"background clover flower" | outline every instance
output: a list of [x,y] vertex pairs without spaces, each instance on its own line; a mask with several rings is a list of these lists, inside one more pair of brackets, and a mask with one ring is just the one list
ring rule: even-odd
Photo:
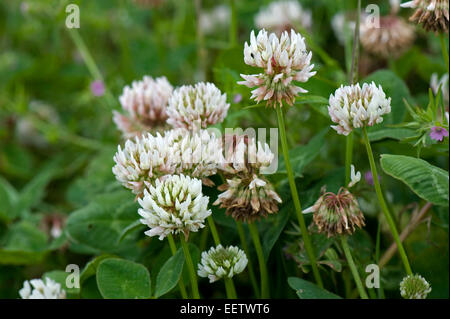
[[199,17],[199,24],[201,29],[204,34],[211,34],[217,31],[225,31],[229,24],[231,16],[231,12],[229,6],[225,5],[219,5],[208,11],[202,10]]
[[205,184],[212,184],[208,177],[215,174],[223,162],[222,143],[220,139],[206,130],[202,130],[197,132],[190,132],[183,129],[168,130],[161,136],[158,132],[155,136],[149,133],[141,137],[137,137],[126,141],[123,150],[119,144],[118,150],[114,156],[115,165],[112,170],[118,181],[125,187],[131,189],[137,196],[141,196],[146,183],[169,174],[187,174],[193,177],[201,178]]
[[448,33],[449,21],[449,0],[413,0],[401,4],[401,7],[408,8],[412,8],[416,10],[409,19],[410,21],[415,22],[422,25],[425,30],[429,31],[433,31],[437,33],[442,32]]
[[201,258],[201,262],[198,266],[198,275],[209,279],[211,283],[223,278],[231,278],[235,275],[241,273],[247,265],[248,261],[244,251],[234,246],[229,246],[225,248],[220,243],[217,247],[213,247],[208,251],[202,252]]
[[105,88],[104,83],[100,80],[96,80],[90,83],[90,89],[93,95],[97,97],[103,96],[105,92]]
[[240,74],[245,81],[237,82],[250,88],[257,87],[252,92],[251,98],[256,100],[257,103],[264,100],[269,105],[275,107],[277,103],[281,106],[284,101],[292,106],[297,95],[307,91],[295,85],[293,81],[304,82],[317,73],[313,70],[315,64],[311,64],[312,53],[307,51],[304,38],[292,29],[290,34],[284,31],[280,38],[274,33],[269,34],[264,29],[259,31],[256,37],[254,31],[251,32],[250,39],[250,44],[245,43],[244,54],[244,61],[248,65],[264,69],[262,73],[250,75]]
[[172,94],[173,88],[165,77],[161,77],[154,79],[149,76],[144,76],[141,81],[134,81],[131,86],[125,86],[122,94],[119,99],[123,109],[126,114],[124,115],[116,111],[113,112],[113,119],[119,130],[121,130],[125,138],[129,138],[140,135],[156,127],[164,127],[167,117],[166,113],[167,103]]
[[204,221],[212,213],[207,207],[210,199],[202,194],[202,184],[201,180],[182,175],[171,175],[161,180],[156,179],[154,183],[146,183],[146,187],[143,198],[139,198],[138,201],[141,206],[138,212],[141,217],[141,223],[148,226],[151,229],[144,233],[149,236],[159,236],[160,241],[170,234],[174,234],[183,233],[187,239],[190,232],[195,232],[204,227]]
[[314,214],[313,219],[318,228],[318,232],[325,232],[330,237],[342,234],[351,234],[355,231],[357,227],[361,228],[365,225],[364,216],[355,197],[345,188],[341,188],[337,194],[330,192],[323,194],[312,207]]
[[444,137],[448,137],[449,135],[448,131],[444,128],[439,126],[435,126],[430,129],[430,136],[433,140],[441,142],[444,138]]
[[347,86],[342,86],[336,90],[334,95],[330,94],[328,110],[332,121],[338,125],[330,126],[336,130],[338,134],[347,135],[355,128],[361,128],[365,126],[372,126],[383,121],[383,115],[390,113],[391,109],[391,98],[387,98],[381,86],[377,87],[373,81],[371,84],[364,83],[362,87],[359,84]]
[[60,284],[46,277],[44,282],[42,279],[33,279],[29,281],[25,280],[23,288],[19,290],[19,294],[22,299],[66,299],[66,292],[62,289]]
[[426,299],[427,295],[432,291],[430,284],[421,276],[417,274],[409,275],[404,278],[400,284],[400,292],[402,297],[406,299]]
[[271,183],[263,176],[261,172],[264,168],[269,166],[274,157],[274,155],[267,144],[257,143],[253,137],[232,135],[226,137],[225,149],[227,150],[225,163],[222,169],[226,178],[226,183],[217,188],[224,192],[220,194],[214,204],[226,209],[226,213],[235,219],[250,222],[261,217],[265,217],[269,214],[278,212],[278,204],[282,202]]
[[199,82],[193,86],[186,85],[176,89],[173,94],[168,103],[167,113],[168,117],[167,123],[176,128],[184,128],[190,130],[197,130],[201,128],[206,128],[207,126],[222,122],[226,116],[230,105],[226,101],[226,94],[222,94],[220,90],[212,83]]
[[415,32],[414,27],[405,22],[402,18],[392,14],[388,16],[380,17],[379,26],[374,24],[371,19],[363,19],[360,28],[360,38],[362,45],[367,52],[384,58],[397,57],[401,55],[410,48],[414,41],[415,37]]
[[303,9],[300,3],[296,1],[273,1],[266,7],[261,8],[254,19],[256,27],[259,29],[266,29],[279,35],[284,31],[288,31],[292,29],[296,29],[300,26],[307,29],[311,28],[312,20],[312,16],[311,11]]

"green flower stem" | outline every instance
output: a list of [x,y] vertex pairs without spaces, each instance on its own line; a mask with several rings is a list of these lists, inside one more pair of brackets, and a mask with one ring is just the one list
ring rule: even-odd
[[369,299],[367,294],[362,283],[360,276],[354,262],[350,249],[348,245],[347,238],[344,234],[343,236],[340,236],[341,242],[346,258],[354,279],[361,298],[364,299]]
[[305,245],[306,250],[311,264],[314,276],[317,283],[320,287],[323,287],[323,284],[316,261],[314,253],[303,215],[298,193],[295,182],[294,176],[291,165],[289,157],[287,141],[286,136],[286,132],[284,120],[284,115],[281,106],[276,108],[277,114],[283,153],[284,155],[285,164],[288,176],[288,179],[295,208],[301,231]]
[[[355,30],[353,39],[352,58],[351,67],[349,77],[349,83],[354,84],[358,81],[359,57],[359,50],[360,18],[360,14],[357,14]],[[347,186],[350,181],[350,176],[352,160],[353,146],[353,131],[346,138],[346,146],[345,169],[345,186]],[[357,8],[357,12],[361,12],[361,0],[358,0]]]
[[446,65],[447,73],[449,73],[449,56],[447,50],[445,41],[445,37],[443,33],[441,33],[440,36],[440,40],[442,53],[444,60],[444,61]]
[[351,132],[346,138],[346,147],[345,166],[345,183],[346,187],[350,182],[351,178],[351,166],[352,162],[353,146],[353,132]]
[[[85,44],[77,29],[69,29],[68,33],[71,37],[77,48],[81,54],[86,65],[86,66],[94,79],[104,81],[103,77],[93,58]],[[105,95],[111,108],[116,104],[115,100],[112,94],[105,85]]]
[[200,299],[200,296],[198,288],[197,277],[192,259],[187,243],[184,237],[184,234],[180,234],[180,239],[183,250],[185,257],[186,262],[190,277],[193,296],[194,299]]
[[387,221],[390,228],[392,234],[397,245],[399,253],[403,262],[407,275],[412,275],[412,270],[410,266],[408,258],[405,251],[401,240],[400,240],[398,232],[393,219],[390,213],[384,198],[378,178],[378,174],[372,150],[365,126],[362,128],[363,136],[370,164],[375,189],[378,199],[379,203]]
[[238,26],[237,28],[238,23],[237,18],[236,5],[235,0],[229,0],[230,7],[231,11],[231,18],[229,32],[229,41],[230,47],[234,47],[236,45],[237,41],[237,34]]
[[[213,238],[214,242],[217,247],[220,243],[221,244],[219,235],[213,219],[211,215],[207,218]],[[229,279],[229,284],[231,287],[234,292],[235,290],[234,284],[232,280],[233,279]]]
[[213,219],[211,215],[207,218],[209,224],[213,239],[216,246],[220,244],[220,238],[218,234],[218,232]]
[[[182,275],[178,283],[180,291],[181,294],[183,299],[188,299],[187,291],[186,290],[183,280]],[[176,245],[172,235],[170,234],[166,237],[168,237],[168,240],[172,255],[175,255],[177,251]]]
[[260,294],[254,271],[252,262],[250,256],[249,249],[247,243],[243,226],[241,222],[236,220],[237,230],[240,238],[242,249],[243,247],[244,251],[248,258],[248,261],[247,268],[249,272],[251,282],[256,298],[260,298]]
[[248,223],[248,227],[254,244],[258,259],[260,271],[261,281],[261,298],[265,299],[270,298],[268,276],[266,265],[262,248],[259,236],[257,226],[253,223]]
[[225,278],[224,279],[227,296],[228,299],[237,299],[236,291],[232,280],[232,279],[227,277]]
[[195,4],[196,18],[197,19],[196,26],[196,33],[197,55],[198,73],[197,75],[198,81],[204,81],[206,76],[206,62],[207,52],[205,46],[204,35],[200,25],[200,16],[202,9],[202,0],[195,0],[194,6]]

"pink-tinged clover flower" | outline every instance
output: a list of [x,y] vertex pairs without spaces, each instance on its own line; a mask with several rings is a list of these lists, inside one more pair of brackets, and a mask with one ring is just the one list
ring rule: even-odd
[[432,140],[439,141],[439,142],[443,140],[445,138],[443,137],[448,137],[449,135],[448,131],[444,128],[439,126],[433,126],[430,131],[430,136]]
[[96,80],[90,83],[90,89],[93,95],[97,97],[103,96],[105,92],[105,88],[104,83],[100,80]]
[[298,33],[291,29],[290,35],[286,30],[279,38],[275,33],[268,34],[263,28],[256,37],[254,31],[251,32],[250,39],[250,44],[246,42],[244,49],[244,62],[248,65],[261,69],[261,73],[248,75],[242,73],[241,76],[244,80],[237,83],[253,89],[251,98],[258,103],[262,101],[267,101],[267,106],[281,106],[283,102],[292,105],[295,101],[296,96],[300,93],[306,93],[306,90],[296,85],[296,82],[307,82],[309,78],[316,74],[313,70],[315,64],[311,64],[312,53],[306,49],[305,39]]

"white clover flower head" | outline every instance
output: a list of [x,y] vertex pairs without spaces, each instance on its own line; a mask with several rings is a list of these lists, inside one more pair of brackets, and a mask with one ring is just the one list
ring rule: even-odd
[[24,281],[24,285],[22,289],[19,290],[19,294],[22,299],[66,299],[66,292],[62,289],[60,284],[47,277],[46,276],[45,282],[41,279],[33,279],[29,281]]
[[248,65],[264,69],[262,73],[250,75],[240,74],[245,81],[237,82],[250,88],[257,87],[252,92],[251,98],[257,102],[266,101],[268,106],[276,107],[276,104],[281,105],[285,102],[290,105],[294,103],[296,96],[307,91],[295,85],[294,81],[301,82],[305,82],[316,73],[313,69],[315,64],[311,64],[312,53],[306,50],[305,39],[298,33],[291,29],[290,35],[286,30],[279,38],[274,32],[269,35],[263,28],[256,37],[254,31],[251,32],[250,40],[250,44],[245,43],[244,54],[244,61]]
[[363,47],[368,53],[385,58],[394,57],[399,57],[412,46],[415,38],[415,27],[404,21],[404,18],[394,15],[384,16],[379,18],[379,25],[375,25],[372,20],[368,18],[362,20],[360,30],[360,39]]
[[225,136],[225,148],[226,152],[223,170],[229,173],[235,174],[241,172],[258,173],[262,173],[264,169],[270,166],[275,156],[267,143],[262,143],[261,141],[257,141],[254,137],[246,135],[238,135],[233,135]]
[[229,246],[225,248],[220,243],[217,247],[213,247],[208,251],[202,252],[201,258],[201,262],[198,266],[198,274],[200,277],[209,278],[210,283],[214,282],[222,278],[231,278],[235,275],[241,273],[247,265],[248,261],[247,257],[244,252],[244,251],[234,246]]
[[168,118],[167,123],[176,128],[184,128],[190,130],[197,130],[203,128],[207,128],[207,126],[222,122],[226,116],[230,105],[226,101],[226,94],[222,94],[220,90],[212,83],[199,82],[193,86],[189,85],[181,86],[174,91],[172,97],[169,99],[167,111]]
[[426,299],[427,295],[432,291],[430,284],[421,276],[417,274],[409,275],[404,278],[400,284],[400,290],[401,296],[405,299]]
[[206,129],[195,132],[190,132],[183,129],[175,129],[167,131],[161,136],[158,132],[155,136],[149,133],[141,137],[137,137],[132,140],[126,140],[123,150],[119,144],[118,150],[114,156],[115,165],[112,170],[117,179],[123,186],[132,190],[136,195],[141,196],[145,186],[145,182],[151,182],[156,179],[169,174],[185,174],[202,179],[207,184],[213,183],[206,178],[216,173],[223,163],[222,140],[213,133],[209,133]]
[[153,184],[147,182],[143,198],[139,198],[138,201],[141,207],[138,212],[141,217],[141,223],[148,226],[151,229],[144,233],[149,236],[159,236],[160,240],[164,239],[167,235],[183,233],[187,239],[190,232],[195,232],[204,227],[204,223],[206,218],[212,214],[208,207],[209,197],[202,195],[202,184],[201,180],[187,176],[182,175],[170,175],[161,180],[157,179]]
[[217,31],[224,30],[229,24],[231,16],[231,11],[229,6],[225,5],[219,5],[208,11],[203,11],[200,13],[199,22],[200,27],[204,34],[211,34]]
[[336,90],[334,95],[330,94],[328,110],[332,121],[338,125],[330,126],[339,133],[337,134],[347,135],[355,128],[361,128],[365,126],[372,126],[383,121],[383,115],[390,113],[391,109],[391,98],[387,98],[381,86],[377,87],[373,81],[371,84],[364,83],[362,87],[358,84],[347,86],[342,86]]
[[357,184],[361,179],[361,173],[359,171],[355,173],[355,168],[353,164],[351,166],[351,180],[349,184],[348,183],[348,188],[350,188]]
[[173,87],[164,76],[154,79],[149,76],[144,76],[141,81],[133,81],[131,86],[125,86],[119,100],[126,115],[122,114],[116,111],[113,112],[113,119],[117,126],[122,132],[125,138],[131,138],[139,135],[155,127],[164,127],[167,117],[166,110],[168,101],[173,91]]
[[296,1],[276,1],[271,3],[266,7],[262,7],[254,19],[256,27],[259,29],[265,29],[280,34],[284,31],[288,31],[291,29],[295,29],[299,26],[308,29],[312,26],[312,16],[311,11],[303,9],[300,3]]
[[118,181],[125,187],[130,189],[137,195],[141,194],[145,186],[144,181],[150,181],[164,175],[174,173],[180,161],[178,151],[173,146],[176,140],[181,139],[180,131],[169,131],[162,137],[158,132],[155,136],[149,133],[142,136],[127,140],[123,149],[119,144],[118,150],[114,156],[115,165],[112,170]]

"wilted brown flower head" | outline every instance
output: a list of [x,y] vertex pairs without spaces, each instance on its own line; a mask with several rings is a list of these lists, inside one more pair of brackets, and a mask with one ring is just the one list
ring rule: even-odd
[[218,189],[225,192],[220,194],[214,204],[226,209],[226,213],[236,219],[250,222],[273,213],[278,212],[278,204],[282,202],[280,198],[269,181],[263,177],[260,170],[265,167],[269,166],[274,156],[267,144],[257,143],[253,137],[245,136],[231,135],[225,137],[226,164],[222,168],[224,174],[227,179],[225,184],[221,185]]
[[313,206],[314,215],[313,219],[318,228],[319,232],[326,232],[329,237],[335,236],[339,234],[351,234],[356,230],[356,226],[362,228],[365,224],[364,217],[355,198],[347,189],[342,187],[337,194],[330,192],[324,193]]
[[375,26],[369,19],[363,19],[360,30],[360,36],[361,42],[365,50],[370,53],[385,58],[393,56],[398,57],[399,56],[411,47],[415,38],[415,32],[414,27],[405,22],[402,18],[395,15],[390,15],[388,16],[380,17],[379,26]]
[[429,31],[433,31],[437,33],[443,32],[448,33],[449,25],[449,0],[413,0],[402,4],[401,6],[405,8],[411,8],[415,9],[414,14],[408,19],[422,25],[425,30]]

